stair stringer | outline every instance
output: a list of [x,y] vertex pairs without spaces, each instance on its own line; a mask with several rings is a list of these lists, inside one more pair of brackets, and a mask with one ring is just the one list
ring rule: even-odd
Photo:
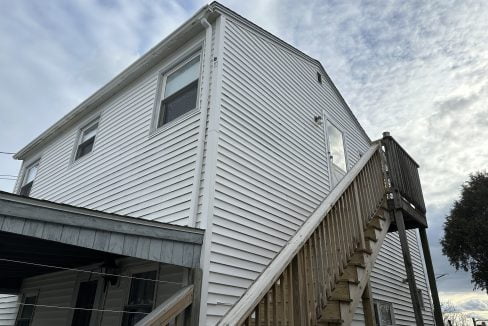
[[351,325],[357,307],[361,301],[362,295],[369,281],[372,270],[385,238],[391,223],[391,218],[389,212],[381,208],[379,209],[383,211],[383,218],[378,219],[381,226],[381,231],[371,225],[367,228],[372,228],[376,234],[377,240],[376,242],[369,240],[370,248],[372,252],[370,255],[364,253],[364,270],[362,273],[358,273],[359,277],[359,284],[356,285],[350,284],[350,297],[351,301],[347,303],[342,301],[340,306],[341,310],[341,315],[344,325]]

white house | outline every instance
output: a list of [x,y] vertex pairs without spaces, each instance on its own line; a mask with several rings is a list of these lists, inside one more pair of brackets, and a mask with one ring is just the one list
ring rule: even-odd
[[[23,162],[14,194],[0,193],[0,291],[0,325],[160,325],[166,323],[212,325],[258,324],[289,325],[317,324],[398,325],[435,325],[427,272],[432,273],[430,256],[425,257],[419,241],[425,239],[425,209],[415,161],[388,135],[372,143],[319,62],[216,2],[203,8],[150,51],[21,150],[14,156]],[[437,296],[433,281],[433,300]]]

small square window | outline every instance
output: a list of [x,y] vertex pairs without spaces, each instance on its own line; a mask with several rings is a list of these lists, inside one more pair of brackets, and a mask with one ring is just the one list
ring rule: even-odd
[[35,295],[33,296],[25,296],[22,301],[19,311],[16,323],[15,325],[18,326],[27,326],[31,325],[33,319],[35,307],[35,305],[37,301],[37,296]]
[[36,177],[39,164],[40,163],[36,162],[28,167],[25,172],[25,174],[22,181],[22,185],[20,191],[20,195],[23,196],[29,196],[32,188],[35,177]]
[[83,128],[81,129],[75,156],[75,160],[87,155],[88,154],[93,151],[93,148],[98,129],[98,119],[92,122]]
[[197,107],[198,89],[200,73],[200,56],[196,56],[190,60],[164,76],[164,79],[160,105],[158,113],[158,119],[157,126],[158,128],[170,122],[175,120],[186,113],[191,111]]

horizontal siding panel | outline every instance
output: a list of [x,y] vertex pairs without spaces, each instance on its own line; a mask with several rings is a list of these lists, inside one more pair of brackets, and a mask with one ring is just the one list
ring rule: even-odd
[[[97,136],[93,152],[76,162],[71,162],[77,136],[84,122],[66,130],[43,150],[40,167],[31,193],[33,197],[99,210],[183,225],[188,223],[191,195],[193,188],[196,154],[198,146],[198,133],[200,122],[200,112],[193,111],[154,135],[150,135],[150,128],[158,81],[158,71],[168,63],[162,62],[101,105],[97,110],[101,113]],[[204,35],[200,34],[191,43],[201,42]]]
[[324,129],[312,123],[314,116],[320,115],[324,109],[346,130],[346,142],[348,165],[353,166],[369,146],[369,142],[330,85],[325,82],[321,85],[316,81],[316,74],[320,67],[301,58],[243,26],[227,18],[225,28],[220,119],[211,254],[207,309],[207,324],[214,324],[242,294],[325,198],[330,190]]

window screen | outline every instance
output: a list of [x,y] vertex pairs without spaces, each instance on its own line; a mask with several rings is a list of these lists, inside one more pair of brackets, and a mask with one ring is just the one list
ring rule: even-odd
[[35,305],[37,301],[37,296],[27,296],[22,300],[22,304],[19,310],[18,318],[17,319],[16,326],[27,326],[31,325],[33,318]]
[[198,89],[198,85],[200,70],[200,57],[196,57],[191,60],[175,71],[166,76],[166,79],[161,102],[159,114],[158,127],[159,127],[176,119],[186,113],[196,108],[197,104]]
[[328,121],[327,120],[326,126],[326,130],[328,138],[329,146],[329,151],[332,158],[332,163],[344,171],[347,170],[345,154],[345,150],[343,140],[343,135],[341,131]]
[[146,314],[152,311],[153,305],[155,286],[155,282],[157,275],[157,271],[150,271],[131,275],[134,277],[131,282],[128,302],[124,310],[132,313],[124,313],[123,326],[132,326],[145,317]]

